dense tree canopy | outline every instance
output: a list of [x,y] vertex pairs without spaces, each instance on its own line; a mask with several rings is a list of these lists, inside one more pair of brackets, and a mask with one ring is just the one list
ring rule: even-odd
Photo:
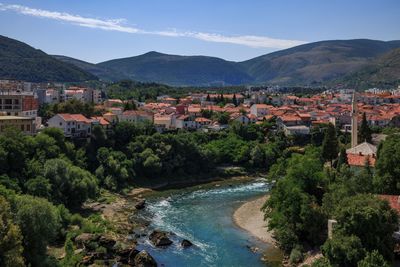
[[22,237],[20,229],[18,225],[14,224],[9,204],[4,197],[0,196],[0,266],[9,267],[20,267],[25,266],[23,256],[22,254],[23,250],[22,241]]
[[376,164],[376,177],[375,175],[376,189],[380,192],[384,192],[388,194],[400,194],[400,136],[398,135],[392,135],[387,138],[379,148],[378,153],[378,158]]

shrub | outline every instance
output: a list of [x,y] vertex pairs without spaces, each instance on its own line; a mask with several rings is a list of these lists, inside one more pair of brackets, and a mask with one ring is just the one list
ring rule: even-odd
[[303,253],[302,253],[300,248],[296,246],[291,252],[290,255],[289,260],[291,264],[297,264],[303,261]]

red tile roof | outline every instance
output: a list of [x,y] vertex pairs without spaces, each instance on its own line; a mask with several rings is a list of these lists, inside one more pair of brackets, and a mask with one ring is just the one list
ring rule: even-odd
[[110,124],[106,119],[100,116],[96,116],[98,117],[92,117],[91,119],[99,122],[99,124],[105,126]]
[[90,120],[81,114],[74,114],[62,113],[57,115],[61,116],[65,121],[74,121],[86,123],[91,123],[91,120]]
[[399,198],[400,196],[396,195],[378,195],[378,198],[388,201],[391,208],[395,210],[399,213],[400,213],[400,203]]
[[351,166],[365,166],[366,160],[369,160],[369,165],[372,167],[376,166],[375,165],[376,159],[377,158],[366,155],[355,154],[347,153],[348,164]]

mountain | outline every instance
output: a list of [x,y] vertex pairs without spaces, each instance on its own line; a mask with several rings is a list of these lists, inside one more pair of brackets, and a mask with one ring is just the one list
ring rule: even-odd
[[107,61],[96,65],[124,74],[131,79],[141,81],[151,81],[175,85],[227,85],[250,84],[307,85],[322,84],[339,79],[346,75],[360,70],[374,63],[376,58],[393,49],[400,47],[400,41],[382,41],[363,39],[337,40],[314,42],[275,52],[241,62],[233,62],[211,57],[197,56],[186,56],[168,55],[155,52],[151,52],[138,56]]
[[381,87],[394,87],[400,85],[400,48],[397,48],[377,58],[366,66],[355,72],[350,74],[343,77],[339,82],[344,84],[350,87],[362,88]]
[[103,80],[108,81],[117,81],[125,79],[126,79],[130,78],[122,74],[117,71],[106,68],[99,65],[87,62],[77,59],[70,57],[59,55],[53,55],[54,58],[65,63],[71,64],[96,76]]
[[306,44],[275,52],[255,58],[239,63],[242,67],[246,69],[248,74],[254,78],[255,83],[266,83],[289,85],[300,85],[327,82],[338,78],[367,66],[377,57],[395,48],[400,47],[400,41],[390,41],[388,42],[364,39],[357,39],[355,40],[338,40],[317,42]]
[[340,83],[355,87],[364,87],[370,84],[382,85],[386,83],[396,85],[399,71],[398,57],[399,51],[394,49],[400,48],[400,41],[381,41],[364,39],[323,41],[306,44],[267,54],[242,62],[233,62],[214,57],[200,56],[187,56],[171,55],[154,52],[132,57],[117,59],[95,64],[64,56],[50,56],[23,43],[0,35],[0,79],[18,79],[30,81],[76,81],[91,80],[99,78],[106,81],[116,81],[127,79],[143,82],[155,82],[175,86],[214,86],[256,84],[273,84],[286,86],[317,85],[334,85]]
[[0,35],[0,79],[14,79],[35,82],[57,81],[62,82],[66,82],[92,80],[97,80],[96,76],[79,68],[74,65],[62,62],[48,55],[40,50],[38,50],[22,42]]
[[155,82],[173,85],[198,86],[221,85],[234,85],[251,83],[253,80],[240,65],[234,62],[227,61],[219,58],[202,56],[185,56],[169,55],[156,52],[151,52],[138,56],[112,60],[97,64],[102,67],[120,72],[133,80],[148,82]]

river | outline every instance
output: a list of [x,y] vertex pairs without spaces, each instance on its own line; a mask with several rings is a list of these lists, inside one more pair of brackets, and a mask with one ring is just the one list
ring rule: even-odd
[[[172,267],[186,266],[190,267],[203,266],[247,266],[251,267],[264,266],[274,266],[270,264],[261,261],[262,254],[272,248],[267,244],[261,242],[236,226],[232,219],[233,211],[243,203],[252,199],[266,194],[268,190],[268,184],[262,179],[242,184],[236,184],[232,185],[224,184],[202,189],[196,188],[177,190],[165,193],[161,196],[148,200],[146,211],[141,215],[151,221],[151,228],[176,233],[170,237],[175,242],[169,248],[155,248],[144,238],[139,241],[138,248],[147,250],[156,260],[160,266]],[[183,238],[190,240],[195,246],[184,249],[180,247],[180,242]],[[260,251],[255,253],[250,250],[256,246]]]

